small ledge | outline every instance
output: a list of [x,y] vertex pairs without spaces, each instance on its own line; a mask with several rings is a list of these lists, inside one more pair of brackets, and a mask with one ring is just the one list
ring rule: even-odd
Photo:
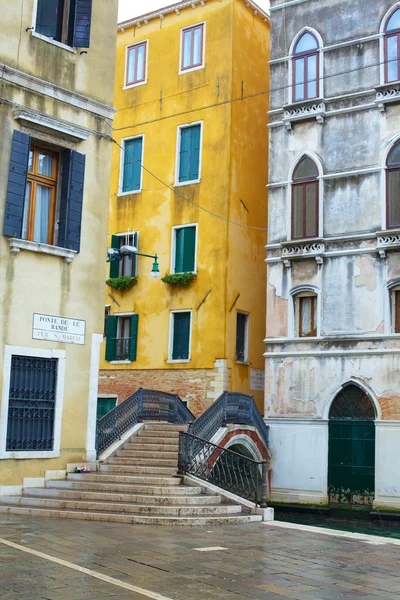
[[76,251],[51,245],[13,238],[9,238],[10,248],[10,253],[14,255],[18,254],[21,250],[25,250],[33,252],[42,253],[50,255],[58,256],[64,259],[64,264],[70,264],[75,257],[77,253]]
[[56,133],[58,136],[73,142],[79,142],[87,140],[91,134],[89,130],[39,112],[25,109],[18,109],[13,111],[14,118],[19,121],[24,125],[32,126],[48,134],[52,134]]
[[282,250],[282,254],[281,259],[283,260],[285,267],[290,268],[292,260],[308,258],[315,258],[316,262],[321,265],[323,264],[323,260],[325,249],[325,245],[322,239],[318,238],[311,238],[313,239],[294,240],[287,242],[281,242]]
[[187,363],[191,362],[191,359],[184,359],[174,360],[170,359],[165,362],[168,364],[174,364]]
[[381,112],[386,112],[386,104],[395,103],[400,103],[400,82],[394,82],[378,86],[375,88],[376,94],[375,103],[378,107]]
[[325,102],[315,99],[311,101],[290,104],[284,107],[284,111],[283,122],[287,130],[291,130],[294,122],[303,120],[314,119],[320,124],[323,124],[326,114]]
[[32,30],[31,33],[32,36],[40,39],[46,42],[56,46],[63,49],[76,55],[77,53],[75,48],[67,45],[44,35],[36,32],[37,31]]
[[116,365],[121,364],[127,365],[132,363],[132,361],[128,360],[113,360],[115,361],[110,361],[111,366],[112,365]]
[[377,237],[377,245],[376,247],[380,257],[385,259],[386,255],[386,251],[391,250],[400,250],[400,229],[394,229],[392,230],[379,231],[376,235]]

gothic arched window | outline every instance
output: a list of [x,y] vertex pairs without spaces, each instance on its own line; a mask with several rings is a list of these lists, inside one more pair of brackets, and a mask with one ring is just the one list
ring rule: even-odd
[[315,36],[309,32],[305,32],[299,39],[294,47],[293,58],[293,101],[296,102],[304,100],[313,99],[319,97],[319,44]]
[[299,162],[296,167],[293,174],[292,193],[292,239],[312,238],[318,236],[318,199],[319,193],[318,170],[313,160],[305,155]]
[[385,82],[388,83],[400,80],[400,9],[396,9],[388,19],[386,23],[384,32],[385,34],[384,44],[385,52]]
[[386,224],[387,228],[396,228],[400,227],[400,141],[391,150],[388,156],[386,165],[387,169],[386,180]]

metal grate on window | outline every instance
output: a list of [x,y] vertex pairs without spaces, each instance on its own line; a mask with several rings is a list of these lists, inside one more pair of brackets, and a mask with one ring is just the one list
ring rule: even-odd
[[47,451],[53,449],[54,437],[54,423],[58,359],[53,359],[19,356],[12,356],[11,370],[6,448],[7,451]]

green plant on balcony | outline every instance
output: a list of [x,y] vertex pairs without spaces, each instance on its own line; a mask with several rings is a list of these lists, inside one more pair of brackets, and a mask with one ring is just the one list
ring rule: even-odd
[[109,278],[105,283],[112,288],[121,292],[129,290],[135,285],[137,281],[137,277],[125,276],[120,277]]
[[163,282],[171,286],[180,287],[185,287],[189,286],[192,281],[196,278],[196,274],[192,272],[185,272],[183,273],[167,274],[163,277],[161,279]]

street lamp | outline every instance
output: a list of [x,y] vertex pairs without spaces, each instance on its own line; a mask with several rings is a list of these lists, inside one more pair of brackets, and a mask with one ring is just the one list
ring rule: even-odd
[[121,261],[124,257],[128,257],[131,261],[133,256],[142,256],[152,258],[154,262],[150,273],[150,277],[155,278],[160,278],[159,264],[157,255],[150,255],[142,253],[139,253],[136,247],[128,245],[124,245],[118,249],[112,248],[108,248],[107,254],[108,254],[107,262]]

